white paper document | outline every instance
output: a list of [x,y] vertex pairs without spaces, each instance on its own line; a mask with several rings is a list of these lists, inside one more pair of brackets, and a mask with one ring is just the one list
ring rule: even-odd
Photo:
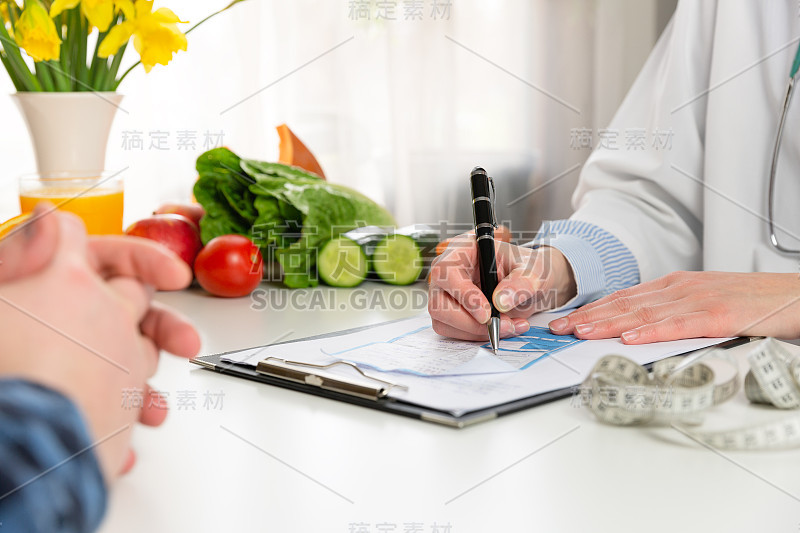
[[[440,336],[432,330],[430,317],[426,314],[341,335],[245,350],[224,355],[221,360],[255,367],[259,361],[270,357],[315,364],[325,364],[337,361],[348,361],[356,364],[369,375],[407,387],[406,389],[394,388],[388,393],[392,397],[459,416],[468,412],[580,384],[599,358],[609,354],[623,355],[641,364],[716,344],[726,339],[692,339],[635,346],[623,345],[619,339],[584,341],[571,336],[558,336],[550,333],[546,323],[566,313],[544,313],[530,318],[531,328],[525,334],[501,340],[497,357],[492,353],[487,342],[461,341]],[[356,371],[346,368],[333,368],[332,372],[354,377]]]

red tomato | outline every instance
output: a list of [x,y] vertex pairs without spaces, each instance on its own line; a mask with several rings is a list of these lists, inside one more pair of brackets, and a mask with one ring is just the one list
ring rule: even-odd
[[195,275],[200,285],[206,290],[215,296],[228,297],[239,297],[248,295],[258,286],[262,279],[263,261],[258,247],[247,238],[240,235],[225,235],[212,239],[198,254],[194,264]]

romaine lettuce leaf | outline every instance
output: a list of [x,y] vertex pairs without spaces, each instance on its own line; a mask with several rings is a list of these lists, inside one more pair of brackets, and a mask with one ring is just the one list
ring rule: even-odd
[[318,285],[315,268],[317,251],[327,240],[356,227],[368,225],[393,226],[395,221],[389,212],[365,196],[347,187],[330,183],[300,168],[280,164],[241,159],[228,149],[216,148],[198,157],[197,168],[200,177],[195,187],[195,196],[208,213],[201,221],[201,236],[204,242],[225,233],[238,233],[248,236],[261,247],[266,259],[275,258],[282,266],[285,286],[296,288]]

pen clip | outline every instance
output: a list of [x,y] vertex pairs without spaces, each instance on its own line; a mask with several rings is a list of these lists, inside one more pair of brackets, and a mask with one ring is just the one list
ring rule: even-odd
[[497,228],[498,226],[496,215],[496,194],[494,182],[492,177],[487,177],[488,181],[491,187],[490,194],[490,200],[492,220],[492,224],[494,228]]

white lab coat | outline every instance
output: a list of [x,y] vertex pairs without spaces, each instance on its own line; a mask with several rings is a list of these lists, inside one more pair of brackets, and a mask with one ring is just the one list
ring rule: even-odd
[[[618,150],[596,148],[583,169],[573,200],[576,211],[572,218],[597,224],[614,234],[630,249],[638,261],[642,282],[678,270],[697,270],[797,272],[798,257],[778,254],[769,243],[767,216],[768,173],[779,114],[791,66],[800,38],[800,14],[797,0],[686,0],[679,3],[677,11],[608,128],[619,133]],[[800,105],[800,94],[796,94],[788,116],[777,179],[776,222],[791,234],[800,236]],[[625,129],[644,128],[647,133],[646,150],[626,150],[624,140]],[[672,149],[656,149],[649,145],[654,131],[672,130]],[[782,243],[800,247],[800,240],[781,233]]]

